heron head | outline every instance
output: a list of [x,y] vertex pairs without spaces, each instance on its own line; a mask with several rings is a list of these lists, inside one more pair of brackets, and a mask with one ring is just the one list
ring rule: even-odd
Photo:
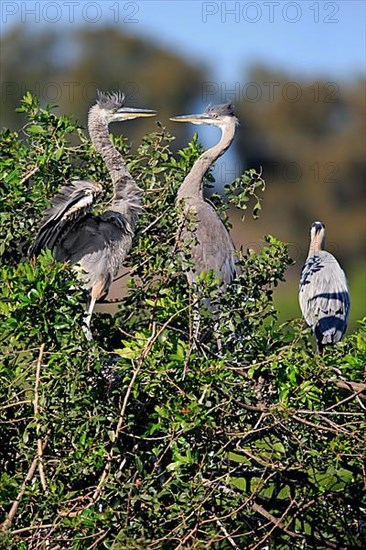
[[325,225],[319,221],[315,221],[311,226],[310,236],[312,241],[315,239],[319,240],[319,242],[323,242],[325,238]]
[[113,93],[99,92],[98,90],[98,96],[97,103],[101,116],[108,125],[112,122],[119,122],[136,118],[142,118],[156,116],[156,111],[147,109],[125,107],[125,95],[120,92]]
[[189,122],[195,124],[206,124],[216,126],[222,128],[229,126],[233,124],[238,125],[238,120],[235,115],[233,105],[230,103],[223,104],[214,106],[208,106],[204,112],[205,113],[171,117],[170,120],[177,122]]

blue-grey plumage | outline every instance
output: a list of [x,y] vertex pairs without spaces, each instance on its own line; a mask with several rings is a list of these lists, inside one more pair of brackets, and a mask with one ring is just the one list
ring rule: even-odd
[[[177,240],[178,248],[183,250],[183,255],[188,247],[192,262],[192,267],[187,273],[188,284],[193,284],[201,273],[212,271],[220,282],[221,289],[225,289],[233,280],[237,272],[235,248],[229,232],[212,205],[205,200],[203,194],[203,183],[205,175],[214,162],[227,150],[233,141],[238,120],[235,116],[232,104],[228,103],[220,105],[208,107],[203,114],[178,116],[169,119],[178,122],[190,122],[194,124],[206,124],[218,127],[221,131],[220,141],[213,147],[204,152],[197,160],[178,190],[176,203],[179,219],[179,227],[177,233]],[[194,336],[198,339],[199,327],[199,314],[195,308],[194,313]],[[221,351],[222,346],[220,338],[216,336],[218,350]],[[205,298],[204,303],[211,309],[211,302]]]
[[114,190],[113,198],[106,211],[100,215],[93,214],[92,209],[95,197],[103,191],[101,184],[91,181],[74,181],[61,188],[60,192],[52,199],[52,206],[46,211],[34,244],[30,252],[30,256],[37,256],[43,248],[50,248],[58,261],[68,261],[75,266],[79,278],[90,292],[90,301],[85,321],[87,338],[91,339],[90,325],[91,317],[96,301],[108,292],[109,287],[122,265],[131,246],[135,225],[142,208],[142,192],[129,173],[122,156],[115,148],[110,140],[108,128],[110,123],[141,117],[155,116],[156,112],[150,110],[124,107],[124,95],[120,93],[114,94],[98,93],[98,99],[95,105],[90,108],[88,119],[88,128],[91,139],[96,149],[102,156],[110,173]]
[[311,227],[311,239],[308,257],[302,269],[299,290],[299,301],[302,313],[307,324],[312,327],[316,338],[318,351],[322,352],[324,346],[338,342],[343,336],[347,327],[350,305],[350,295],[346,276],[335,257],[324,249],[325,241],[325,226],[320,222],[314,222]]
[[182,243],[191,245],[190,250],[193,262],[193,269],[187,273],[189,283],[193,282],[200,273],[212,270],[224,286],[231,283],[236,273],[236,257],[235,248],[230,235],[214,208],[203,197],[203,182],[205,174],[215,161],[226,151],[233,141],[238,122],[231,103],[209,107],[202,114],[173,117],[169,120],[180,122],[190,122],[194,124],[206,124],[218,127],[222,133],[218,144],[204,152],[198,159],[178,190],[176,205],[180,216],[180,226],[177,235],[178,244]]

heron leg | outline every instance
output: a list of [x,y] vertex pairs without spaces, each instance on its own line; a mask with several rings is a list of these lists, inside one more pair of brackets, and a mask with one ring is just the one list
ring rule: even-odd
[[90,341],[91,340],[93,339],[92,333],[90,327],[91,319],[94,308],[96,301],[96,297],[91,296],[86,315],[84,318],[84,323],[82,327],[83,332],[85,333],[86,339]]
[[98,282],[91,288],[90,301],[86,313],[86,315],[84,319],[84,323],[83,330],[86,336],[87,340],[92,340],[93,338],[90,326],[92,314],[95,306],[96,301],[105,293],[109,286],[108,281],[109,281],[108,274],[105,278],[100,278]]
[[323,354],[324,346],[320,341],[317,341],[317,351],[319,355],[322,355]]

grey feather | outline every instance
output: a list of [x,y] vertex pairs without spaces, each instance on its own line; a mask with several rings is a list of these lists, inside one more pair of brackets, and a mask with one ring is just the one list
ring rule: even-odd
[[124,95],[120,93],[112,94],[99,92],[97,102],[89,111],[88,126],[90,137],[96,149],[102,156],[110,173],[114,189],[114,196],[107,210],[101,215],[92,214],[93,200],[102,190],[101,184],[90,181],[75,181],[63,187],[53,199],[51,208],[47,210],[41,223],[37,237],[30,253],[37,256],[43,248],[51,248],[56,259],[63,261],[69,261],[74,265],[80,279],[91,295],[86,321],[88,338],[91,337],[89,326],[95,301],[105,294],[123,263],[129,251],[137,218],[142,209],[142,192],[129,173],[122,156],[111,143],[108,128],[110,122],[123,120],[123,113],[117,111],[124,105]]
[[[217,118],[213,124],[217,124],[222,131],[220,142],[215,146],[203,153],[195,163],[179,189],[177,199],[177,207],[180,218],[180,224],[177,236],[178,244],[192,243],[190,251],[193,262],[193,267],[188,274],[188,279],[191,284],[200,273],[212,270],[224,286],[231,283],[236,273],[235,258],[235,248],[229,233],[216,211],[203,197],[203,179],[210,166],[225,152],[232,142],[235,134],[236,117],[228,118],[228,115],[233,115],[233,108],[231,104],[225,104],[207,108],[205,113],[217,113]],[[199,118],[201,123],[205,123],[205,119]]]
[[224,286],[231,283],[235,275],[236,270],[235,263],[235,247],[227,230],[213,207],[205,201],[202,201],[186,210],[186,214],[189,218],[183,219],[181,228],[177,237],[179,243],[192,243],[190,250],[194,265],[193,270],[189,270],[187,275],[190,283],[194,282],[200,273],[212,270]]
[[36,240],[30,251],[30,256],[37,256],[43,248],[53,249],[58,243],[91,209],[95,197],[101,193],[102,189],[101,185],[95,182],[79,180],[81,181],[72,181],[69,185],[62,187],[60,191],[52,200],[52,206],[46,211],[41,223]]
[[220,117],[221,116],[235,116],[234,105],[231,103],[224,103],[226,104],[221,104],[212,106],[210,105],[205,109],[205,113],[210,114],[214,114]]
[[343,336],[347,327],[350,307],[350,298],[347,280],[344,272],[335,257],[325,250],[311,250],[302,270],[299,289],[299,301],[303,316],[307,324],[312,327],[316,338],[319,351],[326,345],[333,344],[339,341]]
[[125,94],[119,92],[111,93],[99,91],[97,93],[97,102],[98,106],[102,109],[113,110],[117,110],[125,105]]
[[99,298],[107,292],[111,283],[117,274],[132,244],[133,231],[122,215],[117,212],[107,211],[100,216],[89,214],[77,222],[55,249],[54,254],[58,261],[68,261],[80,267],[80,273],[79,278],[84,282],[84,286],[90,290],[99,285]]

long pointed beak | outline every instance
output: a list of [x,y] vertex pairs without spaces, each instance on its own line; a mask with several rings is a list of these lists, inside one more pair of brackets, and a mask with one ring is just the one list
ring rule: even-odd
[[208,122],[208,118],[207,115],[203,114],[193,114],[189,115],[185,115],[170,117],[170,119],[169,120],[177,122],[189,122],[198,124]]
[[117,111],[125,116],[125,118],[139,118],[156,116],[157,112],[154,110],[136,108],[123,107]]

